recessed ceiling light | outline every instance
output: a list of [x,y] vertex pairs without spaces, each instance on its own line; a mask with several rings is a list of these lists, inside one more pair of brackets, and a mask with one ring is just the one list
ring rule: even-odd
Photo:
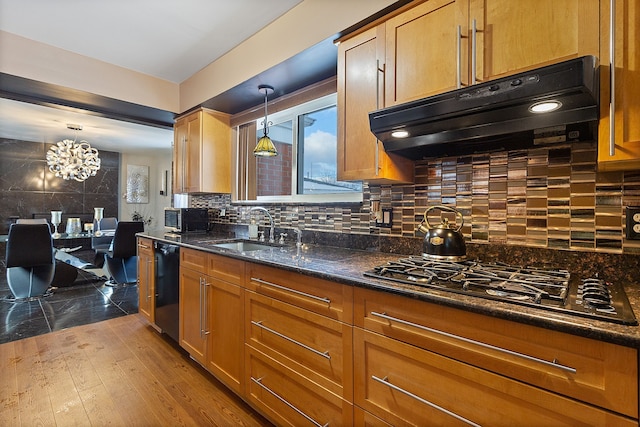
[[410,135],[409,134],[408,131],[404,130],[396,130],[391,133],[391,136],[395,138],[405,138]]
[[549,101],[545,101],[539,102],[534,104],[529,107],[529,111],[536,113],[544,113],[554,111],[558,109],[562,106],[561,102],[553,100]]

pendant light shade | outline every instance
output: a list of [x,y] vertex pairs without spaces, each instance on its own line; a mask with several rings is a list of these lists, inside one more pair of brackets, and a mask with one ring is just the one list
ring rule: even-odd
[[265,115],[263,123],[263,136],[259,138],[258,142],[253,152],[255,156],[266,157],[277,156],[277,151],[275,146],[271,139],[267,136],[269,131],[268,126],[273,124],[268,121],[267,109],[268,93],[274,91],[274,87],[267,85],[259,85],[258,88],[260,92],[264,91],[265,96],[264,107],[265,111]]

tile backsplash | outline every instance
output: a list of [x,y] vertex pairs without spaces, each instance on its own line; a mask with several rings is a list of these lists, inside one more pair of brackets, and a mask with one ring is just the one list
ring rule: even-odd
[[[300,227],[307,230],[353,234],[382,235],[402,237],[422,237],[415,229],[427,208],[436,205],[455,206],[464,216],[462,231],[467,241],[482,244],[501,244],[553,249],[613,253],[640,254],[640,242],[625,239],[625,206],[640,206],[640,171],[612,172],[597,172],[597,147],[592,141],[564,145],[421,160],[415,163],[415,183],[410,185],[363,185],[363,204],[266,204],[273,216],[277,226],[283,228]],[[232,204],[229,194],[193,196],[192,206],[226,208],[225,217],[220,217],[218,208],[213,210],[213,222],[246,225],[249,205]],[[373,202],[379,202],[381,208],[392,210],[392,228],[378,227],[370,207]],[[437,218],[433,217],[431,223],[439,224]]]

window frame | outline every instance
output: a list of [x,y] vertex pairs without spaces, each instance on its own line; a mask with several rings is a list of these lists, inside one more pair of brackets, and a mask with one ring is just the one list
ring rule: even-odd
[[[363,199],[363,190],[345,193],[297,194],[299,182],[298,172],[299,168],[299,117],[304,114],[309,113],[333,106],[337,106],[337,93],[334,92],[268,115],[268,121],[276,124],[292,120],[292,137],[294,141],[292,148],[292,192],[296,194],[271,196],[261,196],[255,195],[255,199],[240,198],[240,193],[249,194],[256,194],[248,189],[243,191],[235,190],[234,195],[234,202],[249,203],[259,202],[264,203],[290,202],[299,203],[361,203]],[[251,175],[256,175],[255,159],[246,158],[251,155],[256,139],[251,146],[243,150],[242,143],[238,141],[236,152],[237,159],[235,163],[237,171],[245,172],[245,177],[238,177],[238,182],[255,183],[256,177]],[[244,124],[249,130],[249,136],[252,128],[256,130],[255,136],[262,131],[264,117],[260,117]],[[241,133],[239,124],[236,129],[236,133],[239,137]],[[250,145],[251,137],[246,143]]]

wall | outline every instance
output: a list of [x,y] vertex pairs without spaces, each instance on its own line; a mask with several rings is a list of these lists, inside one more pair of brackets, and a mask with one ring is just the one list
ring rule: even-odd
[[[467,241],[473,243],[514,245],[526,247],[606,253],[640,254],[640,241],[629,241],[624,238],[625,206],[640,206],[640,171],[618,172],[598,172],[596,162],[597,153],[595,143],[584,142],[571,145],[425,160],[415,162],[415,185],[364,185],[363,205],[326,204],[319,205],[267,204],[279,227],[288,228],[298,226],[306,230],[362,235],[383,235],[401,237],[422,237],[415,230],[428,206],[443,204],[457,207],[464,215],[463,232]],[[228,194],[193,197],[193,206],[227,206],[225,218],[214,215],[215,222],[246,224],[249,206],[231,205]],[[393,224],[391,229],[376,227],[369,208],[370,200],[380,200],[383,208],[393,208]]]
[[[147,229],[155,229],[164,230],[164,207],[171,207],[171,176],[172,152],[170,148],[166,150],[157,150],[153,152],[132,152],[122,153],[121,158],[121,162],[122,166],[120,174],[120,182],[122,183],[120,191],[120,202],[119,218],[122,220],[130,220],[134,211],[138,212],[146,218],[151,218],[151,222],[147,225]],[[141,204],[129,204],[124,197],[126,192],[127,172],[127,165],[140,165],[149,167],[149,203]],[[166,185],[167,190],[164,195],[160,195],[161,184],[166,170],[168,173],[168,179]]]
[[95,177],[91,177],[84,182],[68,181],[55,177],[48,169],[45,158],[46,152],[52,144],[4,139],[0,139],[0,212],[0,234],[7,234],[9,217],[31,218],[33,213],[45,213],[54,210],[62,210],[63,214],[74,213],[86,213],[93,214],[93,207],[104,207],[104,216],[116,216],[118,208],[119,163],[120,157],[118,153],[100,150],[101,168]]

